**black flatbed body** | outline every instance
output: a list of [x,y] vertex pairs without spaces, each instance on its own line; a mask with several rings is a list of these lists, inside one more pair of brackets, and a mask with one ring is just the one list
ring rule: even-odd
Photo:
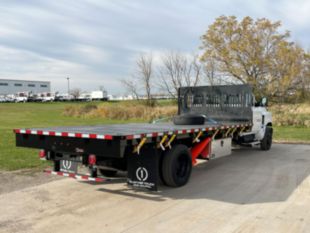
[[117,124],[107,125],[85,126],[60,127],[40,128],[36,128],[16,129],[13,131],[17,134],[49,136],[61,137],[82,138],[98,139],[109,140],[126,139],[128,140],[141,138],[145,137],[148,138],[161,136],[167,134],[167,135],[178,134],[176,135],[192,133],[200,131],[210,131],[219,129],[246,127],[251,125],[251,122],[233,121],[223,121],[221,122],[209,122],[203,125],[175,125],[171,122],[172,123],[159,123],[155,124],[145,123]]
[[162,123],[156,124],[142,123],[120,124],[89,126],[58,127],[42,128],[20,129],[15,129],[16,139],[16,146],[43,149],[50,151],[55,151],[66,154],[94,154],[101,155],[105,157],[116,158],[120,158],[124,156],[127,147],[136,144],[144,138],[146,139],[146,143],[158,143],[164,136],[171,137],[174,135],[176,140],[192,139],[198,132],[202,131],[204,135],[212,135],[215,131],[220,130],[226,131],[229,129],[236,129],[244,127],[251,127],[251,122],[232,122],[210,123],[202,125],[175,125],[172,123]]

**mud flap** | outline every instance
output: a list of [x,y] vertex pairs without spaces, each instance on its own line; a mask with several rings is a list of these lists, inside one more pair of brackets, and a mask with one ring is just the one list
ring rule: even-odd
[[133,187],[146,188],[153,191],[157,191],[158,189],[159,173],[158,175],[159,158],[156,146],[154,145],[144,145],[139,154],[133,154],[128,157],[128,168],[127,183]]

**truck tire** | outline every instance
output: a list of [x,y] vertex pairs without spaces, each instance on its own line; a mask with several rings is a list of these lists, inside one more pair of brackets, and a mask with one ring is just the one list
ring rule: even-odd
[[204,115],[192,114],[186,114],[184,115],[179,115],[174,117],[173,119],[173,123],[176,125],[203,125],[205,123],[206,117]]
[[109,177],[115,177],[117,173],[117,170],[113,170],[103,169],[99,169],[101,175]]
[[185,185],[188,181],[190,177],[191,173],[192,167],[191,155],[190,154],[187,146],[183,145],[175,145],[172,149],[166,152],[163,158],[162,165],[162,175],[164,182],[167,186],[175,187],[179,187]]
[[261,141],[261,145],[260,143],[261,150],[270,150],[272,144],[272,140],[273,130],[271,127],[266,127],[266,129],[264,137]]

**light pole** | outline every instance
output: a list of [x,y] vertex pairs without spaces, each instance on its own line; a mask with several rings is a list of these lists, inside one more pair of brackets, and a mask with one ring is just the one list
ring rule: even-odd
[[70,79],[71,78],[67,77],[68,85],[68,97],[70,94]]

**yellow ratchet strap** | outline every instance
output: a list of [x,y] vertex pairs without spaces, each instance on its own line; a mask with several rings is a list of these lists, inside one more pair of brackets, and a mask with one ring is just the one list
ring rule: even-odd
[[234,134],[237,129],[237,128],[238,127],[234,128],[230,134],[231,137],[233,134]]
[[239,133],[242,133],[245,129],[247,127],[242,127]]
[[226,138],[230,132],[232,129],[233,128],[230,128],[226,131],[225,136]]
[[194,137],[193,143],[201,141],[199,139],[203,133],[204,132],[200,131],[199,132],[195,138]]
[[171,148],[171,144],[174,140],[176,138],[176,134],[173,134],[169,141],[166,143],[165,147],[167,147]]
[[140,150],[145,143],[147,139],[145,136],[140,142],[134,149],[133,153],[135,153],[140,154]]
[[166,135],[165,134],[160,142],[159,141],[158,148],[160,147],[164,152],[165,148],[163,144],[167,139],[169,137]]
[[212,140],[214,140],[215,136],[218,134],[219,130],[218,128],[212,136]]

